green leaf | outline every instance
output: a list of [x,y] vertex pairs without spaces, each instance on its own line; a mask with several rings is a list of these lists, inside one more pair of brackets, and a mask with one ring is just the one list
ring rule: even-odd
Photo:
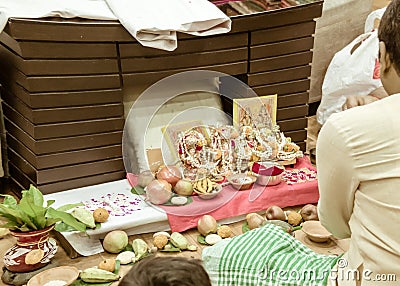
[[32,185],[31,184],[29,190],[26,190],[22,191],[22,198],[24,198],[28,200],[31,203],[37,206],[43,207],[44,201],[43,195],[37,188]]
[[202,235],[198,235],[197,238],[197,242],[203,245],[207,245],[209,244],[205,241],[205,237]]
[[97,222],[95,223],[96,227],[95,229],[100,229],[101,227],[101,223]]
[[76,220],[71,214],[56,210],[54,208],[50,207],[46,213],[46,217],[56,219],[72,227],[76,230],[84,232],[85,230],[86,232],[86,225]]
[[71,284],[69,285],[74,286],[108,286],[112,284],[112,282],[98,283],[87,283],[83,281],[80,279],[79,279],[75,281]]
[[250,231],[250,229],[248,225],[247,221],[245,221],[242,226],[242,233],[246,233],[246,232]]
[[4,205],[8,206],[9,207],[13,208],[17,205],[17,201],[16,200],[13,196],[9,195],[0,195],[4,197],[3,204]]
[[42,206],[35,205],[33,202],[33,198],[26,195],[24,196],[23,196],[19,203],[19,207],[21,211],[28,215],[32,221],[37,227],[37,229],[41,229],[45,227],[46,223],[45,214],[47,209]]
[[144,188],[140,187],[142,186],[137,185],[133,187],[132,187],[131,191],[133,194],[140,195],[144,195],[145,193]]
[[115,268],[113,272],[114,274],[118,274],[120,269],[120,264],[121,266],[120,261],[121,260],[116,260],[115,263]]
[[55,203],[55,200],[49,200],[45,203],[47,204],[46,207],[47,208],[51,206],[51,205]]
[[61,206],[56,209],[58,211],[64,212],[74,208],[78,206],[84,206],[84,204],[82,203],[76,203],[74,204],[68,204]]
[[133,249],[132,245],[129,243],[128,244],[125,248],[124,251],[129,251],[134,252]]
[[37,230],[38,229],[36,225],[34,224],[27,214],[19,209],[17,204],[16,209],[9,208],[3,205],[0,205],[0,213],[3,213],[0,215],[7,214],[13,216],[18,224],[22,225],[26,224],[27,226],[33,230]]
[[56,224],[54,229],[59,232],[68,232],[75,231],[75,229],[73,227],[66,224],[62,222],[60,222]]
[[165,247],[159,251],[164,252],[181,252],[181,249],[174,246],[174,244],[173,246],[171,242],[167,242],[169,243],[167,245],[171,246],[167,249],[165,249]]

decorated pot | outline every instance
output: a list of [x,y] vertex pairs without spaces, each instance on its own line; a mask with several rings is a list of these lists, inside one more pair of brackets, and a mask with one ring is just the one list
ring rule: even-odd
[[3,259],[4,264],[7,269],[12,272],[29,272],[38,269],[47,265],[54,256],[58,249],[55,239],[49,238],[50,232],[54,227],[54,225],[43,229],[29,232],[24,232],[10,231],[11,235],[17,238],[17,243],[6,252]]

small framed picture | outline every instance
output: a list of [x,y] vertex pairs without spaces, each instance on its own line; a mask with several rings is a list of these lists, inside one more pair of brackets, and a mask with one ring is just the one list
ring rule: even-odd
[[272,95],[257,97],[247,98],[233,99],[233,122],[235,127],[249,126],[258,128],[260,129],[267,128],[272,130],[273,126],[276,124],[277,102],[277,94]]

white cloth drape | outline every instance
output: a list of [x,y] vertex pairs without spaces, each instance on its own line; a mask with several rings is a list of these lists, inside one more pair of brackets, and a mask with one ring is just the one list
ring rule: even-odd
[[231,28],[231,20],[213,4],[206,0],[155,0],[149,1],[137,0],[23,0],[1,0],[0,5],[0,32],[4,29],[9,18],[13,17],[22,18],[36,18],[56,16],[67,18],[79,17],[83,18],[105,20],[118,20],[138,42],[145,46],[171,51],[177,48],[177,32],[181,32],[201,36],[211,35],[229,32]]

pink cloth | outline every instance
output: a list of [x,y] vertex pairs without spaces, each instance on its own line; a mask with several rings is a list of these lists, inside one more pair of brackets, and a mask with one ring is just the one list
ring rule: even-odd
[[[220,194],[216,197],[210,200],[203,200],[196,196],[193,196],[193,202],[187,205],[181,206],[168,206],[158,205],[168,214],[169,223],[172,231],[181,232],[197,226],[197,222],[202,215],[206,214],[210,214],[217,220],[233,217],[259,211],[266,210],[269,206],[276,205],[282,207],[286,207],[311,203],[317,203],[319,198],[318,185],[317,180],[290,185],[282,182],[278,185],[265,187],[254,184],[253,189],[242,191],[238,191],[229,186],[224,187]],[[311,170],[316,170],[312,165],[308,158],[298,158],[294,168],[296,169],[307,168]],[[133,187],[137,182],[137,176],[133,174],[127,174],[127,179]]]

